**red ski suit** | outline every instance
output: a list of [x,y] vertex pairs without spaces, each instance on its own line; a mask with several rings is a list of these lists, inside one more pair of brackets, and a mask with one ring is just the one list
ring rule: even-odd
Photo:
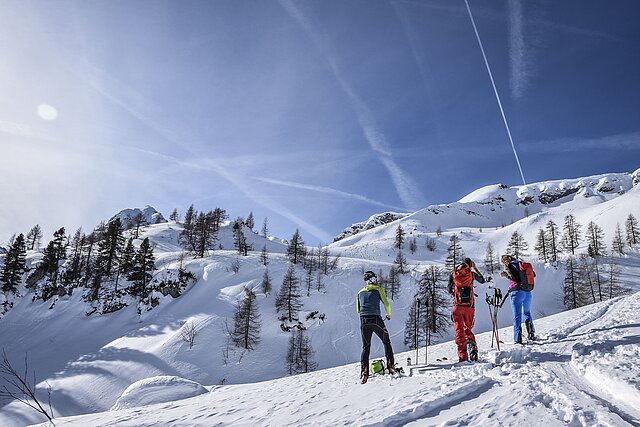
[[[455,303],[455,297],[452,313],[452,320],[454,325],[455,337],[455,342],[457,346],[459,359],[461,361],[467,360],[467,344],[470,340],[475,345],[476,341],[472,329],[474,323],[475,311],[474,304],[475,300],[472,289],[471,294],[471,303],[468,305],[460,305]],[[481,283],[485,282],[484,277],[476,272],[471,272],[474,281]],[[451,295],[454,295],[454,282],[452,273],[449,279],[449,284],[448,288]]]

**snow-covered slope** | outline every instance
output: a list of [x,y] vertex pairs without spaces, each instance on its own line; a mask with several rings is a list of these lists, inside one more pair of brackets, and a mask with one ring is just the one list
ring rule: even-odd
[[[289,266],[285,244],[246,231],[247,241],[253,248],[245,258],[233,251],[233,235],[229,223],[220,230],[217,250],[205,258],[182,257],[178,237],[181,227],[178,223],[171,222],[143,227],[139,238],[149,237],[154,247],[158,276],[165,270],[175,271],[180,264],[198,278],[177,300],[168,295],[151,311],[138,315],[134,305],[104,316],[87,316],[80,288],[72,295],[59,298],[51,310],[52,302],[32,301],[26,288],[20,291],[25,294],[0,321],[0,341],[13,361],[22,361],[27,351],[30,366],[36,370],[43,391],[46,381],[54,390],[52,402],[56,416],[62,416],[109,410],[132,383],[155,376],[177,376],[206,385],[231,384],[222,389],[243,392],[259,389],[260,385],[238,385],[270,380],[287,381],[304,386],[304,377],[276,380],[289,375],[285,360],[290,333],[282,331],[274,306],[274,298]],[[519,230],[533,248],[535,234],[550,218],[560,225],[569,212],[583,225],[592,220],[603,228],[608,246],[617,222],[623,223],[630,213],[639,215],[640,195],[637,172],[534,184],[523,187],[490,186],[476,191],[455,203],[428,208],[345,238],[329,245],[332,256],[341,255],[338,270],[322,278],[325,290],[304,292],[301,319],[306,327],[320,370],[356,362],[359,358],[361,345],[358,320],[354,306],[355,293],[362,287],[361,276],[363,270],[388,271],[397,253],[393,246],[397,226],[401,225],[409,237],[416,237],[418,249],[414,254],[404,249],[411,271],[402,277],[401,293],[392,300],[392,320],[387,323],[396,353],[407,349],[403,342],[405,321],[413,300],[420,274],[430,265],[443,265],[450,236],[458,233],[465,253],[481,263],[489,242],[499,254],[503,252],[512,233]],[[228,345],[224,322],[232,322],[235,303],[242,297],[245,287],[253,288],[258,294],[258,305],[262,320],[261,341],[255,351],[245,352]],[[564,268],[534,262],[538,283],[534,292],[533,313],[536,318],[563,311],[561,296]],[[621,283],[639,291],[640,257],[637,247],[615,261],[621,266]],[[0,425],[24,425],[41,420],[14,401],[0,408]],[[475,332],[483,332],[492,329],[487,308],[481,296],[476,312]],[[193,349],[181,338],[183,327],[194,324],[198,332]],[[263,274],[268,267],[274,289],[271,295],[263,295],[259,289]],[[543,198],[578,186],[578,191],[549,203]],[[511,316],[506,306],[499,314],[500,326],[510,325]],[[450,342],[438,350],[450,359],[456,354]],[[260,261],[260,251],[264,246],[269,251],[269,263],[266,268]],[[425,249],[426,239],[436,239],[436,251]],[[380,355],[383,348],[375,340],[371,354]],[[444,342],[452,338],[449,330],[435,340]],[[483,297],[489,285],[479,285],[475,291]],[[317,316],[304,320],[315,311],[325,314],[324,322]],[[299,265],[296,272],[304,283],[305,272]],[[486,339],[480,343],[482,354],[489,348]],[[493,283],[505,289],[506,284],[497,277]],[[348,384],[353,384],[353,367],[349,372]],[[31,252],[28,259],[37,259],[42,255]],[[522,203],[529,195],[534,199],[526,205]],[[475,375],[475,367],[466,368]]]
[[[505,344],[500,351],[490,349],[491,334],[478,335],[479,345],[485,349],[482,360],[478,364],[454,363],[437,359],[451,355],[453,344],[449,342],[429,348],[429,365],[412,371],[412,375],[399,378],[375,376],[364,386],[357,380],[358,365],[354,364],[262,383],[211,387],[210,392],[197,397],[138,408],[55,420],[58,426],[134,426],[179,425],[200,426],[221,425],[335,426],[440,425],[492,426],[562,425],[583,426],[631,426],[640,424],[640,366],[636,362],[640,356],[640,295],[636,294],[542,319],[537,324],[542,340],[523,346]],[[415,355],[413,351],[399,355],[401,359]],[[503,337],[509,334],[507,327],[499,331]],[[165,393],[170,395],[173,389],[167,386]],[[176,398],[181,390],[175,388]]]

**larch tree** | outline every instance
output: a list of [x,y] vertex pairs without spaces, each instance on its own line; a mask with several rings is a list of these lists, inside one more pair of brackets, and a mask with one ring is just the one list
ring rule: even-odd
[[457,234],[453,234],[450,238],[447,257],[446,256],[445,265],[449,271],[453,272],[455,266],[462,262],[464,258],[464,253],[462,248]]
[[39,248],[43,234],[40,226],[37,224],[31,228],[31,229],[27,234],[25,239],[26,249],[29,250],[35,250]]
[[586,236],[588,244],[591,248],[592,252],[592,257],[601,257],[606,255],[606,249],[604,241],[604,233],[600,227],[591,220],[587,225]]
[[547,242],[549,257],[550,262],[554,263],[554,265],[558,262],[559,258],[560,250],[559,244],[560,240],[560,230],[556,223],[552,220],[549,220],[545,227],[545,238]]
[[287,363],[290,375],[311,372],[318,368],[315,359],[315,353],[311,345],[309,338],[303,329],[298,329],[291,332],[287,354]]
[[260,336],[261,322],[255,294],[251,289],[246,288],[244,298],[237,303],[234,315],[234,325],[232,333],[232,340],[236,346],[249,350],[254,350],[260,341]]
[[304,245],[304,242],[300,234],[298,229],[296,229],[287,247],[287,255],[292,263],[295,264],[302,261],[306,254],[306,249]]
[[302,306],[302,296],[300,292],[300,287],[299,280],[296,276],[295,271],[295,266],[291,264],[285,275],[279,292],[275,300],[275,304],[277,312],[280,316],[280,320],[287,320],[290,322],[297,320],[298,314]]
[[561,241],[564,248],[572,254],[570,255],[575,255],[577,247],[579,246],[581,239],[581,225],[577,222],[572,214],[568,214],[570,215],[565,216],[563,229],[564,233]]
[[491,274],[492,274],[499,269],[499,261],[497,255],[494,250],[492,244],[489,242],[487,245],[485,254],[484,263],[485,269]]
[[614,232],[614,236],[612,242],[612,251],[620,255],[625,255],[625,243],[622,232],[621,227],[619,221]]
[[268,269],[265,269],[261,283],[261,289],[263,293],[267,296],[271,293],[272,289],[272,284]]
[[517,231],[514,231],[511,236],[506,249],[506,252],[511,255],[518,259],[524,258],[528,256],[528,245],[522,234]]
[[398,225],[395,232],[394,248],[398,249],[402,249],[404,243],[405,235],[406,234],[401,225]]
[[538,255],[538,259],[546,264],[549,260],[549,252],[547,238],[545,231],[542,229],[540,229],[537,235],[536,239],[536,243],[534,249]]
[[640,228],[638,224],[638,221],[633,214],[629,214],[629,215],[625,223],[627,242],[630,246],[638,244],[640,241]]

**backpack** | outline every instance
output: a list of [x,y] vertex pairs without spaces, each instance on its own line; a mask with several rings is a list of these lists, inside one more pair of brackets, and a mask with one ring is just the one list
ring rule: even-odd
[[452,275],[454,287],[453,286],[454,305],[468,306],[472,306],[474,302],[473,281],[473,275],[470,267],[466,265],[462,267],[455,267],[454,271]]
[[527,291],[530,291],[534,289],[535,273],[531,264],[523,261],[518,261],[518,268],[520,283],[520,289]]
[[385,371],[384,362],[380,359],[376,359],[371,362],[371,373],[383,375]]

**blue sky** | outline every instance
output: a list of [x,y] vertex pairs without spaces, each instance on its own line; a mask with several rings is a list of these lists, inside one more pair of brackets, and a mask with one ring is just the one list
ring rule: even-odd
[[[0,243],[40,222],[48,237],[55,227],[88,229],[123,208],[151,204],[167,216],[175,206],[182,213],[192,202],[199,211],[223,207],[234,217],[254,213],[258,225],[267,216],[272,234],[288,239],[297,227],[310,245],[330,241],[342,228],[382,211],[413,211],[431,204],[453,202],[479,187],[497,182],[518,186],[522,180],[463,0],[387,0],[41,1],[0,1],[0,36],[3,60],[0,64],[0,172]],[[490,64],[527,182],[636,170],[640,164],[640,5],[637,1],[469,1]]]

